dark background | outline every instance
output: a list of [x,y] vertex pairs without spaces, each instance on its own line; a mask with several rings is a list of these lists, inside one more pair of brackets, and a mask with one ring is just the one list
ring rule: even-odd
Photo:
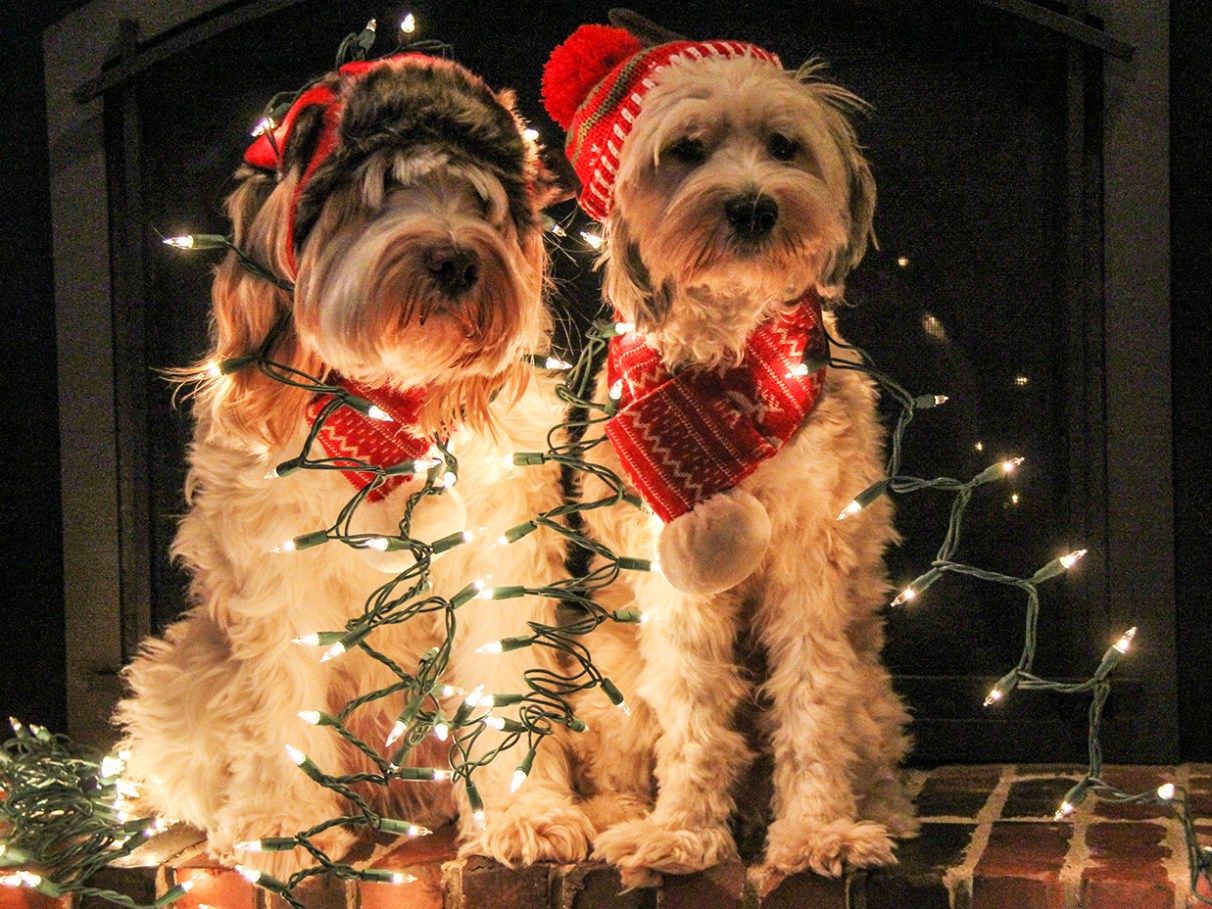
[[[0,402],[10,439],[4,449],[0,563],[0,644],[4,657],[0,710],[57,728],[64,726],[63,608],[54,314],[40,29],[81,4],[70,2],[34,3],[21,0],[8,6],[0,66],[5,74],[5,120],[11,131],[0,164],[0,197],[7,203],[5,241],[0,247],[0,303],[7,316],[0,340],[10,375]],[[1207,162],[1212,82],[1204,66],[1212,37],[1200,0],[1174,0],[1171,5],[1172,295],[1177,589],[1181,660],[1205,665],[1212,647],[1209,581],[1203,550],[1208,538],[1207,492],[1212,478],[1212,459],[1206,449],[1209,408],[1204,384],[1212,339],[1205,318],[1209,297],[1207,180],[1201,162]],[[484,13],[483,31],[468,41],[503,42],[497,53],[533,55],[526,68],[536,71],[552,40],[547,35],[529,45],[510,28],[506,3]],[[1180,695],[1182,716],[1195,718],[1212,695],[1212,682],[1196,671]],[[1212,732],[1194,720],[1184,725],[1184,758],[1212,760]],[[588,15],[570,4],[559,12],[570,24],[552,28],[561,35]],[[256,64],[271,71],[277,63],[270,54]],[[768,9],[765,19],[772,30],[778,28],[778,16]],[[745,36],[761,43],[764,36],[746,31]],[[190,224],[200,230],[220,226]]]

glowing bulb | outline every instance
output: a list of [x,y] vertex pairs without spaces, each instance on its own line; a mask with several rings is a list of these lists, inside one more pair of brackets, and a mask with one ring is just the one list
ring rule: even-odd
[[974,449],[978,452],[984,452],[984,447],[983,442],[979,441],[974,443]]
[[1004,473],[1008,475],[1014,472],[1015,469],[1023,463],[1025,459],[1022,457],[1013,457],[1001,463],[1001,467]]
[[457,475],[451,471],[446,471],[443,475],[444,486],[448,488],[454,486],[457,481]]
[[989,693],[984,702],[984,706],[987,707],[999,701],[1004,697],[1004,693],[999,688],[995,687]]
[[415,32],[417,23],[414,15],[410,12],[405,15],[400,24],[400,31],[406,34],[411,34]]
[[396,720],[385,741],[385,746],[390,747],[403,735],[407,728],[407,724],[400,720]]
[[549,370],[558,371],[565,371],[573,369],[575,365],[557,357],[549,356],[544,360],[544,367]]
[[498,640],[484,644],[476,649],[476,653],[487,654],[499,654],[503,652],[503,646],[502,642]]
[[629,717],[633,714],[630,705],[625,700],[621,700],[615,705],[625,716]]
[[808,364],[800,363],[793,366],[786,374],[785,378],[802,378],[809,375],[809,369],[807,365]]
[[609,396],[611,400],[616,402],[621,399],[623,391],[623,379],[618,379],[609,387]]
[[292,639],[293,644],[305,646],[318,646],[320,643],[320,635],[317,631],[309,634]]
[[1172,783],[1166,783],[1158,787],[1157,792],[1157,796],[1164,801],[1168,802],[1172,800],[1176,793],[1176,786]]
[[321,718],[321,712],[317,710],[302,710],[297,713],[298,718],[312,725],[319,725]]
[[520,769],[516,769],[511,782],[510,789],[511,793],[515,792],[521,787],[528,777],[528,773]]
[[258,137],[276,128],[277,125],[274,119],[270,117],[266,117],[261,119],[251,131],[251,136]]
[[[1065,570],[1069,570],[1086,555],[1087,550],[1081,549],[1060,557],[1059,561]],[[1135,629],[1132,629],[1132,635],[1135,635]],[[1128,640],[1130,643],[1131,635],[1128,635]],[[1126,650],[1126,644],[1124,649]]]
[[[486,700],[491,701],[491,696],[484,700],[484,685],[477,685],[471,692],[467,694],[464,700],[465,704],[469,707],[474,708],[481,705]],[[491,704],[486,705],[491,707]]]
[[486,824],[485,813],[483,809],[476,809],[472,815],[473,821],[478,829],[482,831],[486,829]]
[[287,553],[296,551],[297,547],[295,540],[291,539],[283,542],[271,548],[270,552],[277,554]]
[[259,853],[263,851],[263,847],[260,840],[249,840],[235,843],[233,847],[236,851]]
[[1054,818],[1055,821],[1063,820],[1073,814],[1075,810],[1075,806],[1071,803],[1067,801],[1064,801],[1055,813]]
[[1138,629],[1134,626],[1123,633],[1113,646],[1115,650],[1122,654],[1126,654],[1128,651]]
[[184,235],[182,236],[170,237],[164,238],[163,243],[177,249],[193,249],[195,245],[195,238],[191,235]]
[[339,641],[329,647],[321,656],[320,662],[327,662],[343,655],[347,650],[346,646],[343,642]]
[[892,602],[891,606],[899,606],[912,601],[916,599],[918,595],[917,591],[911,587],[907,587],[899,593],[897,597]]
[[123,772],[126,766],[126,762],[121,756],[113,755],[107,755],[101,760],[100,767],[101,776],[106,778],[117,776]]
[[483,724],[499,731],[504,731],[505,727],[505,720],[503,717],[493,716],[484,716],[481,721]]
[[439,722],[434,724],[433,729],[434,736],[440,741],[445,742],[449,736],[450,728],[448,724],[444,722]]
[[581,231],[580,236],[589,247],[595,250],[600,250],[604,242],[602,237],[598,234],[587,231]]
[[390,883],[397,885],[413,882],[417,880],[416,876],[400,872],[392,872],[390,879]]
[[375,420],[383,422],[394,422],[393,417],[377,405],[371,404],[367,411],[367,416]]
[[908,256],[901,255],[896,260],[898,267],[905,268],[909,266],[910,260]]
[[539,137],[539,133],[535,128],[527,127],[522,131],[523,138],[531,142],[537,141]]
[[631,322],[616,322],[614,325],[614,330],[617,335],[623,335],[635,331],[635,323]]
[[256,884],[261,880],[262,872],[256,869],[250,868],[238,864],[234,866],[236,871],[252,884]]
[[381,552],[386,552],[389,544],[386,537],[375,537],[363,542],[363,547]]
[[841,521],[853,516],[862,510],[863,506],[856,498],[850,502],[839,514],[837,520]]
[[1009,501],[1011,505],[1017,506],[1020,502],[1020,498],[1018,493],[1012,493]]
[[[214,378],[220,377],[223,373],[218,361],[209,361],[206,366],[205,371],[208,376]],[[268,477],[276,477],[277,473],[272,473],[266,476]]]
[[1019,375],[1014,378],[1014,384],[1018,387],[1025,387],[1029,384],[1030,380],[1028,376],[1024,375]]
[[298,766],[302,766],[307,760],[306,755],[300,750],[291,744],[287,744],[283,747],[291,761]]

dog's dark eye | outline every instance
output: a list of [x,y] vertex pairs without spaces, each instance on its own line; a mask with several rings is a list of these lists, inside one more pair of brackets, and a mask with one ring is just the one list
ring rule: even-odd
[[692,165],[701,163],[705,160],[706,154],[704,146],[701,141],[687,137],[682,137],[666,148],[666,154],[679,162]]
[[772,157],[780,161],[788,161],[795,157],[800,149],[799,143],[779,133],[773,133],[769,141],[769,150]]

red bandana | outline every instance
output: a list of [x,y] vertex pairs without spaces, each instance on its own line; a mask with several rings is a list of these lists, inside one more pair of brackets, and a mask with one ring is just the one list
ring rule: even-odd
[[652,509],[665,523],[692,510],[697,504],[739,483],[786,443],[815,406],[824,380],[824,368],[804,377],[792,373],[804,360],[805,349],[818,362],[827,355],[819,297],[810,290],[792,310],[760,325],[747,344],[740,365],[713,369],[690,367],[671,376],[662,364],[658,352],[646,344],[642,335],[632,333],[611,340],[608,362],[608,381],[612,388],[621,380],[622,395],[616,415],[607,423],[606,430],[629,478]]
[[[374,419],[349,406],[338,407],[328,417],[316,437],[331,458],[355,468],[357,462],[380,467],[389,467],[426,457],[433,445],[431,440],[413,434],[417,425],[417,416],[424,397],[424,389],[413,389],[403,393],[377,388],[372,389],[341,377],[335,383],[359,397],[372,402],[392,417],[391,422]],[[379,501],[410,479],[411,475],[390,476],[367,495],[367,501]],[[375,473],[350,469],[341,471],[352,485],[361,491],[374,479]],[[313,422],[334,396],[326,394],[318,396],[309,406],[308,415]]]

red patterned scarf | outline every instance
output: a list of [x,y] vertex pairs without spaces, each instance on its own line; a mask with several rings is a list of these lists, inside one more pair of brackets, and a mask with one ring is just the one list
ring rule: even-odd
[[659,352],[647,345],[642,335],[631,333],[611,340],[608,362],[608,383],[623,390],[615,415],[605,429],[631,481],[652,509],[665,523],[688,512],[705,499],[735,486],[790,440],[817,402],[824,380],[824,367],[809,375],[798,376],[797,369],[807,358],[822,362],[827,355],[819,297],[811,290],[789,311],[760,325],[747,344],[740,365],[716,368],[689,367],[671,376],[661,363]]
[[[340,465],[345,464],[354,469],[358,462],[379,467],[389,467],[426,457],[433,446],[433,441],[415,434],[418,414],[425,395],[424,389],[414,389],[401,393],[388,389],[367,387],[347,378],[337,378],[334,383],[363,399],[371,402],[391,417],[391,421],[374,419],[349,406],[338,407],[326,419],[317,436],[322,448]],[[367,495],[367,501],[379,501],[410,479],[411,474],[388,477]],[[342,473],[356,489],[362,490],[374,480],[375,473],[343,468]],[[308,408],[308,418],[314,422],[324,407],[334,398],[333,394],[318,395]]]

